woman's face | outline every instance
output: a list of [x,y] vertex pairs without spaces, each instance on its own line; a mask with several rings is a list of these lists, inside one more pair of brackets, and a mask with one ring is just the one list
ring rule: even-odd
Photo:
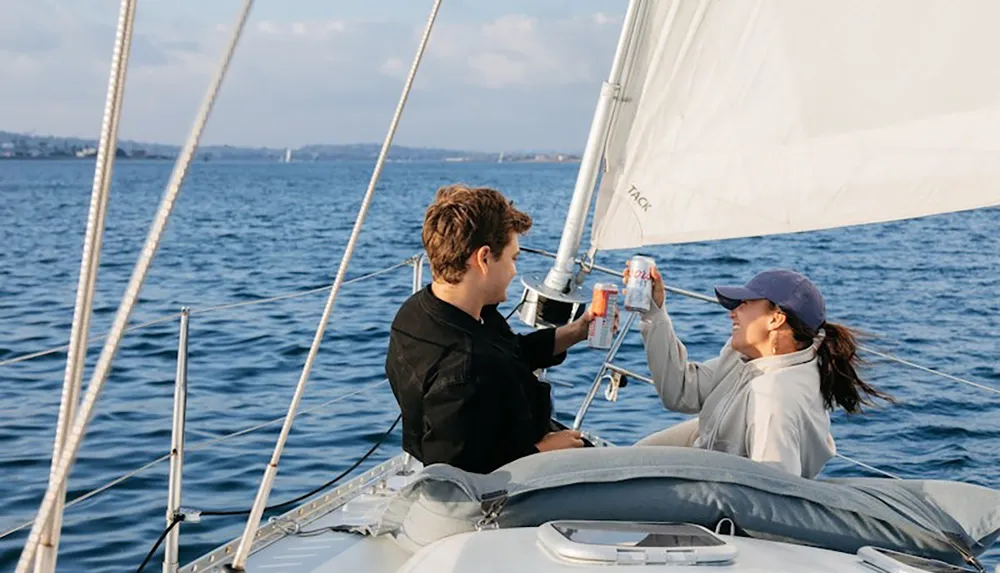
[[770,333],[775,326],[775,319],[779,311],[773,307],[767,299],[746,300],[729,313],[732,323],[732,348],[751,359],[755,359],[769,353]]

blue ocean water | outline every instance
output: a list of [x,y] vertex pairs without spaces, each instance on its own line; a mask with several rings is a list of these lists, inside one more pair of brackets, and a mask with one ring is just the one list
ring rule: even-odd
[[[824,290],[831,319],[870,332],[869,345],[957,376],[1000,388],[1000,232],[1000,209],[985,209],[900,222],[782,236],[650,248],[670,284],[708,294],[716,283],[742,282],[758,270],[778,265],[809,274]],[[203,308],[325,286],[332,283],[371,170],[369,163],[209,163],[194,164],[132,319],[134,325],[178,312],[181,306]],[[187,446],[183,506],[202,509],[248,508],[280,428],[277,424],[213,446],[194,449],[216,437],[283,416],[322,311],[325,292],[268,304],[193,315],[191,323]],[[0,361],[68,342],[93,170],[92,162],[0,161]],[[840,452],[902,476],[960,480],[1000,488],[1000,396],[871,357],[868,380],[896,396],[900,403],[857,416],[835,415],[834,430]],[[438,186],[457,181],[498,187],[534,217],[535,225],[521,244],[555,251],[576,173],[572,164],[391,163],[386,167],[348,275],[352,277],[396,264],[420,250],[419,233],[424,208]],[[178,321],[171,320],[126,335],[70,480],[69,498],[75,498],[161,456],[169,449]],[[0,368],[0,534],[32,518],[46,486],[66,355],[57,353]],[[162,463],[66,511],[59,570],[109,572],[134,569],[164,526],[168,465]],[[412,286],[409,267],[343,289],[301,407],[309,408],[382,381],[388,322]],[[329,479],[362,455],[393,420],[398,410],[386,384],[297,418],[271,500],[285,501]],[[169,162],[123,162],[117,164],[98,283],[92,337],[107,332],[172,166]],[[596,401],[584,426],[623,445],[684,418],[663,409],[651,388],[635,383],[622,390],[618,403]],[[711,358],[729,335],[729,321],[717,305],[671,297],[667,304],[693,359]],[[580,404],[602,355],[580,346],[551,374],[558,417],[569,422]],[[181,526],[182,563],[191,560],[241,532],[242,519],[219,517]],[[27,533],[22,531],[0,539],[0,570],[12,569]],[[633,332],[620,355],[624,366],[645,372],[641,340]],[[824,470],[827,476],[870,475],[866,471],[836,459]],[[547,270],[548,260],[525,254],[518,265],[522,274]],[[398,430],[368,463],[373,464],[399,452]],[[620,269],[630,252],[600,253],[597,263]],[[515,281],[505,310],[513,307],[521,293]],[[101,346],[93,345],[86,380]]]

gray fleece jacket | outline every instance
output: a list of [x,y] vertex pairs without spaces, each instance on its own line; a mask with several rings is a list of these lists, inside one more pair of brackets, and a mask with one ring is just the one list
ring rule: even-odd
[[830,431],[830,419],[822,398],[815,345],[794,353],[749,360],[726,343],[717,357],[702,363],[688,361],[686,348],[676,336],[665,308],[654,308],[643,315],[640,330],[657,390],[664,405],[670,410],[699,415],[697,447],[740,455],[760,462],[773,464],[792,474],[810,478],[818,474],[827,460],[837,453]]

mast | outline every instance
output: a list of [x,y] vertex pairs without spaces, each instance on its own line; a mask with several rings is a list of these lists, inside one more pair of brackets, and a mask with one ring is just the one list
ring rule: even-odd
[[[630,49],[639,23],[639,14],[645,4],[645,0],[630,0],[624,19],[612,65],[607,81],[603,82],[585,147],[559,246],[556,260],[542,282],[527,276],[522,279],[527,289],[519,318],[533,327],[553,323],[550,317],[542,318],[542,307],[551,301],[556,301],[555,305],[564,307],[557,315],[565,315],[570,319],[568,305],[582,302],[578,293],[574,293],[576,274],[576,260],[589,210],[614,110],[617,106],[622,79],[634,52]],[[562,322],[562,316],[555,322]]]
[[574,260],[577,255],[603,155],[603,149],[608,133],[613,110],[616,105],[622,77],[631,53],[629,48],[638,19],[638,13],[645,0],[630,0],[624,21],[608,80],[603,83],[584,152],[559,247],[556,261],[546,277],[545,284],[551,288],[564,290],[573,277],[575,268]]

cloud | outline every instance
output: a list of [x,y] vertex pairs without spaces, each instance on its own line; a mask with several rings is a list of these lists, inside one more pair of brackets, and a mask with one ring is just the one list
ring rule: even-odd
[[401,58],[395,57],[390,57],[383,62],[379,68],[379,72],[387,76],[400,79],[404,79],[408,74],[409,68],[405,62]]
[[576,17],[568,19],[546,21],[522,15],[508,15],[476,26],[450,25],[441,30],[430,55],[445,61],[473,85],[491,89],[498,89],[512,86],[523,87],[555,86],[577,84],[594,84],[605,77],[617,34],[617,24],[614,20]]
[[[409,144],[490,149],[537,148],[581,149],[601,82],[607,74],[621,18],[597,13],[545,18],[513,13],[478,22],[440,18],[428,47],[397,141]],[[250,20],[203,141],[211,143],[284,146],[318,142],[378,141],[383,137],[422,32],[422,23],[358,19]],[[5,110],[1,128],[71,135],[93,135],[99,131],[118,7],[98,0],[64,3],[53,0],[0,0],[0,73],[5,85],[0,92],[0,108]],[[145,17],[139,8],[127,86],[121,137],[179,143],[184,137],[230,33],[231,24],[183,18]]]

